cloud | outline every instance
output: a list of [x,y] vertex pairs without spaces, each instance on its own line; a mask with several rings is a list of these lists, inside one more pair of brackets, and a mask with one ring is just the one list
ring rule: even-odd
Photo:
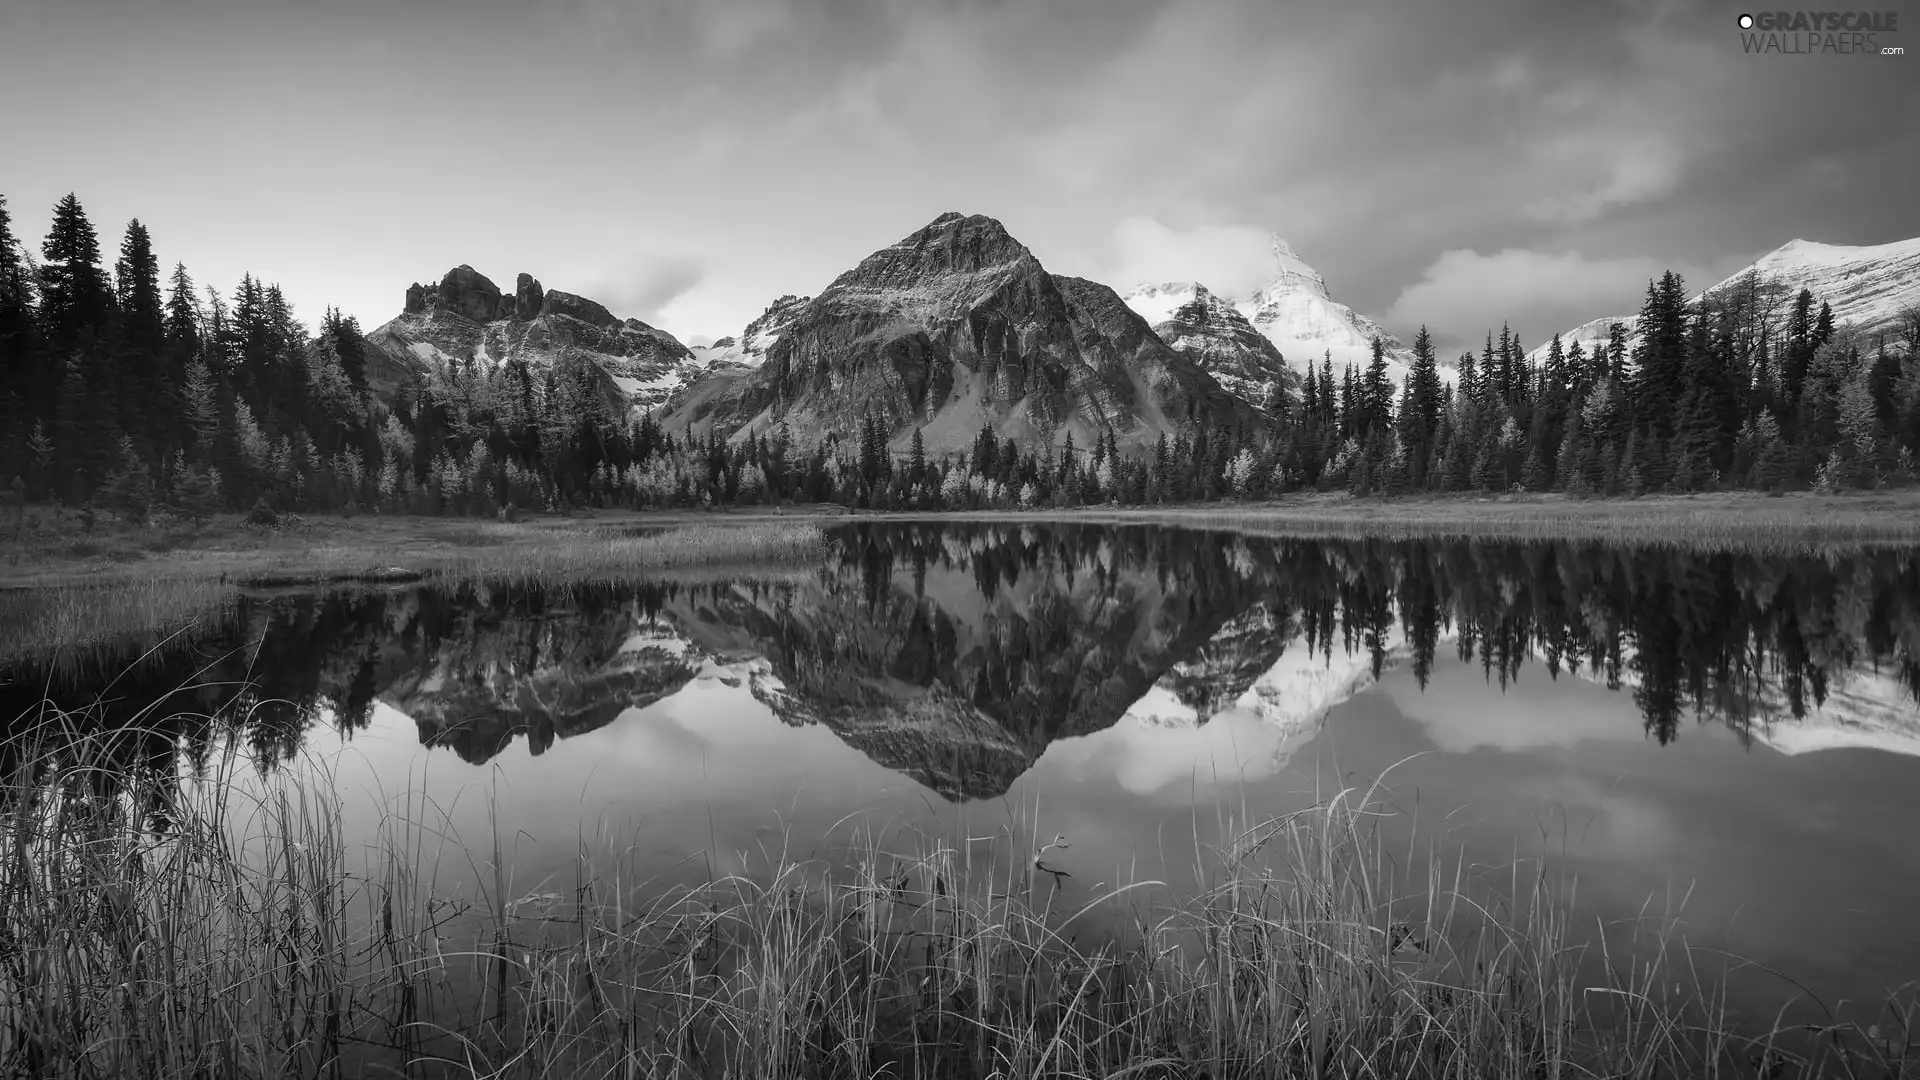
[[1195,281],[1222,295],[1242,299],[1271,281],[1276,271],[1272,234],[1254,227],[1231,225],[1204,225],[1182,230],[1171,229],[1150,216],[1133,216],[1122,221],[1114,228],[1113,241],[1117,256],[1108,280],[1123,292],[1142,282]]
[[708,269],[701,261],[687,257],[672,256],[647,260],[602,273],[586,295],[602,303],[617,315],[637,317],[649,322],[656,321],[662,309],[700,285],[708,276]]
[[1511,323],[1529,343],[1595,318],[1636,311],[1648,281],[1670,267],[1697,279],[1686,267],[1671,267],[1649,257],[1588,258],[1576,252],[1552,253],[1510,247],[1490,255],[1467,249],[1447,250],[1425,269],[1422,279],[1402,291],[1385,316],[1393,328],[1427,326],[1443,341],[1475,340],[1485,329]]
[[[1530,201],[1522,208],[1528,216],[1546,222],[1577,224],[1592,221],[1611,209],[1657,200],[1675,191],[1684,175],[1688,155],[1675,140],[1653,135],[1624,140],[1602,140],[1587,136],[1548,140],[1535,149],[1536,167],[1543,183],[1555,187],[1552,193]],[[1596,145],[1605,147],[1604,154],[1595,154]]]

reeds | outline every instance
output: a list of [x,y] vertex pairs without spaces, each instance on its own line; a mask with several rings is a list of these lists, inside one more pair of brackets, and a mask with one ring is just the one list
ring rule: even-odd
[[33,740],[9,744],[0,857],[0,1074],[60,1077],[320,1077],[337,1075],[659,1077],[1181,1077],[1920,1076],[1915,997],[1896,995],[1870,1029],[1836,1021],[1808,1038],[1786,1030],[1742,1032],[1665,919],[1611,933],[1572,925],[1571,883],[1526,862],[1492,874],[1442,850],[1387,839],[1378,792],[1345,791],[1304,812],[1230,829],[1228,842],[1196,855],[1199,886],[1179,893],[1155,881],[1095,889],[1061,879],[1024,825],[965,840],[850,827],[810,854],[766,850],[740,875],[670,886],[613,846],[581,841],[570,881],[516,882],[498,839],[465,844],[418,795],[400,794],[356,858],[325,772],[252,778],[226,757],[199,779],[126,773],[112,766],[118,733],[88,732],[81,717],[54,716]]
[[146,577],[108,586],[70,584],[44,588],[0,590],[0,662],[16,660],[43,662],[62,656],[72,659],[89,653],[104,654],[118,647],[143,648],[196,626],[215,625],[236,594],[232,587],[213,581]]

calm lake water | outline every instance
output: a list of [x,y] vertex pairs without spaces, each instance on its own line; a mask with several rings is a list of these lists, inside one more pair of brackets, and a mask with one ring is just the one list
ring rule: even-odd
[[[345,796],[349,836],[368,840],[381,813],[429,798],[476,849],[501,836],[519,894],[566,890],[580,846],[619,845],[664,880],[754,869],[770,850],[827,853],[855,823],[967,839],[1018,822],[1071,845],[1048,854],[1066,892],[1087,898],[1120,881],[1192,879],[1196,848],[1220,839],[1227,816],[1279,814],[1384,777],[1381,798],[1430,840],[1460,849],[1495,878],[1518,858],[1577,873],[1579,914],[1591,925],[1620,925],[1643,912],[1678,915],[1688,942],[1778,968],[1827,1002],[1876,1000],[1920,973],[1920,571],[1913,551],[1769,557],[1569,544],[1285,540],[1165,528],[888,522],[836,529],[825,565],[718,583],[653,582],[566,591],[419,588],[245,598],[224,627],[142,661],[102,656],[58,673],[16,667],[0,675],[0,715],[17,717],[45,694],[68,706],[99,701],[110,721],[140,712],[164,729],[141,748],[150,764],[206,760],[230,736],[260,768],[327,773]],[[1799,991],[1752,970],[1741,975],[1735,999],[1763,1012]],[[464,856],[442,866],[447,889],[472,872]]]

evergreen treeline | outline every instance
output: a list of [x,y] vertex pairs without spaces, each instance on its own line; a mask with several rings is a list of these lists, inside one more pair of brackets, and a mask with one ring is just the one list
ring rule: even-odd
[[1442,383],[1430,334],[1421,329],[1410,375],[1396,393],[1379,341],[1370,364],[1337,373],[1324,357],[1296,398],[1276,384],[1263,426],[1206,430],[1157,444],[1149,454],[1122,454],[1111,429],[1089,446],[1023,447],[983,429],[968,453],[929,456],[916,430],[903,456],[875,417],[856,431],[799,438],[786,427],[742,439],[677,440],[649,418],[623,416],[585,360],[535,370],[514,360],[483,371],[471,361],[440,361],[383,396],[369,390],[370,348],[355,321],[329,309],[315,331],[298,321],[278,287],[246,275],[231,296],[198,287],[181,264],[163,276],[148,230],[131,221],[110,269],[82,205],[70,194],[58,203],[37,260],[17,241],[3,197],[0,201],[0,471],[27,500],[104,506],[138,520],[160,504],[194,518],[222,508],[357,509],[488,515],[504,507],[685,506],[772,501],[830,501],[879,509],[1177,502],[1326,490],[1373,493],[1551,491],[1590,496],[1730,488],[1834,490],[1911,483],[1920,446],[1920,311],[1910,312],[1898,339],[1865,342],[1835,328],[1830,307],[1803,289],[1792,301],[1753,277],[1692,305],[1675,273],[1649,284],[1636,345],[1619,325],[1603,348],[1553,342],[1536,364],[1508,329],[1459,359],[1456,385]]

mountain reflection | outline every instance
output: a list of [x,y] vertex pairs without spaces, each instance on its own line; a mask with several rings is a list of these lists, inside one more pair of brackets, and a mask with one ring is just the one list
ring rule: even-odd
[[200,766],[222,736],[239,736],[263,770],[293,756],[316,727],[351,732],[367,725],[377,701],[412,719],[422,742],[485,763],[523,736],[534,755],[710,678],[743,689],[789,725],[823,725],[870,758],[954,800],[1003,794],[1053,741],[1107,729],[1129,715],[1144,723],[1200,724],[1233,708],[1301,733],[1391,665],[1408,667],[1423,689],[1438,659],[1475,662],[1501,688],[1518,678],[1586,678],[1630,694],[1649,736],[1667,743],[1690,717],[1804,745],[1870,745],[1919,751],[1920,574],[1909,551],[1767,557],[1588,544],[1283,539],[1154,527],[881,523],[837,528],[826,565],[802,577],[712,585],[653,583],[543,591],[473,586],[243,599],[229,622],[181,651],[96,665],[114,676],[67,683],[19,666],[0,675],[0,716],[27,718],[44,698],[126,738],[118,748],[126,765],[170,766],[176,752]]

